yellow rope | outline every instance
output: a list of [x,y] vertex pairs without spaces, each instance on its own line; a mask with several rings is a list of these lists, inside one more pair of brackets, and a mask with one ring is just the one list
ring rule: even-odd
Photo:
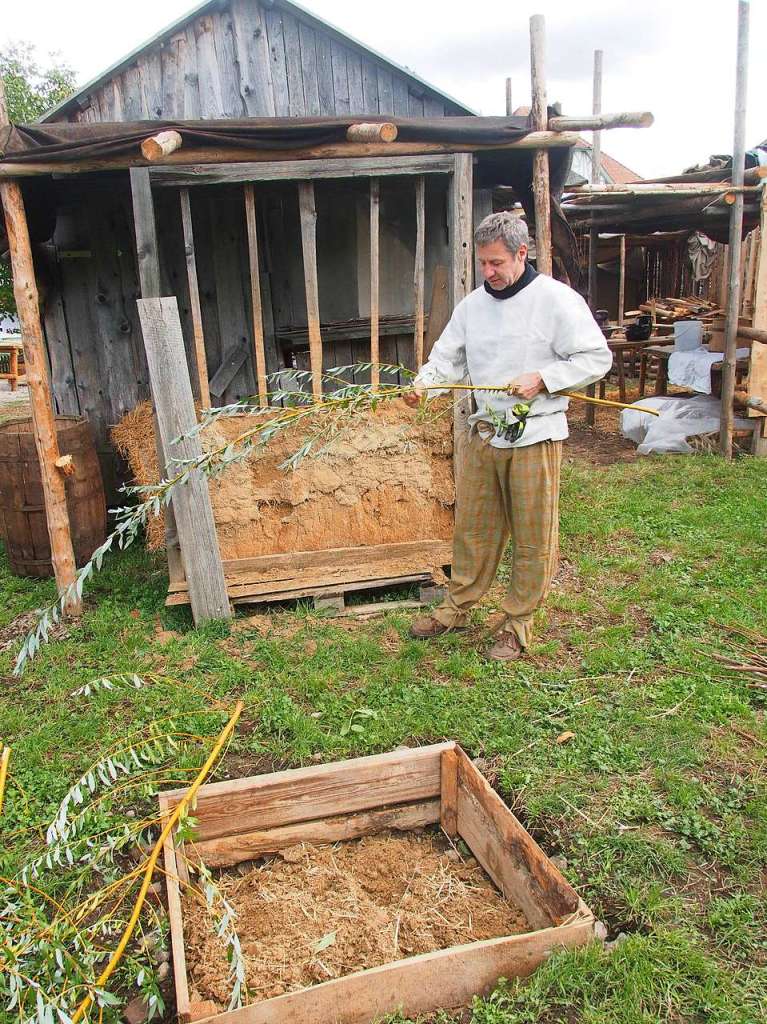
[[2,808],[4,799],[11,748],[8,745],[2,748],[2,754],[0,754],[0,813],[2,813]]
[[[560,396],[583,401],[597,405],[624,409],[631,408],[639,412],[645,412],[655,416],[660,416],[659,411],[652,408],[598,398],[571,391],[561,391],[554,393],[552,397]],[[508,386],[485,386],[462,384],[451,384],[442,383],[431,385],[423,385],[424,390],[456,390],[502,392],[511,393]]]
[[[230,718],[217,740],[208,758],[194,781],[176,807],[166,823],[147,861],[144,871],[144,878],[130,918],[119,942],[108,963],[95,983],[95,988],[102,988],[114,972],[126,949],[139,918],[152,878],[155,867],[165,842],[183,811],[191,802],[215,763],[219,753],[234,729],[243,709],[243,701],[238,701]],[[72,1017],[72,1024],[78,1024],[93,1002],[93,995],[88,995],[79,1005]]]

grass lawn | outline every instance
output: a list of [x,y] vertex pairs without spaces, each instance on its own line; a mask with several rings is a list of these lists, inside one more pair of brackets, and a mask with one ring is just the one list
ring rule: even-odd
[[[688,1022],[756,1022],[767,1020],[767,804],[765,704],[767,693],[723,672],[709,654],[728,645],[723,625],[740,625],[767,635],[767,554],[765,540],[767,462],[745,458],[729,466],[715,457],[692,455],[597,466],[569,460],[563,469],[562,566],[528,659],[511,667],[488,663],[479,656],[481,625],[502,591],[502,580],[476,615],[476,630],[425,644],[408,639],[404,614],[366,621],[322,619],[306,606],[238,619],[233,629],[218,624],[194,631],[188,611],[163,608],[166,579],[161,565],[138,548],[112,558],[94,582],[82,622],[44,649],[20,680],[10,676],[14,649],[0,653],[6,695],[0,710],[0,737],[12,746],[11,779],[1,825],[19,840],[7,846],[0,867],[13,872],[28,828],[47,825],[67,787],[109,746],[155,720],[205,707],[202,690],[222,701],[245,700],[244,716],[218,775],[243,775],[269,767],[295,766],[450,738],[463,745],[548,853],[564,857],[566,875],[620,943],[557,955],[527,983],[504,985],[471,1010],[473,1024]],[[19,637],[19,618],[52,598],[52,584],[13,578],[3,557],[0,561],[0,643]],[[178,685],[99,693],[89,699],[68,696],[94,677],[125,672],[173,681]],[[224,719],[201,715],[195,728],[215,735]]]

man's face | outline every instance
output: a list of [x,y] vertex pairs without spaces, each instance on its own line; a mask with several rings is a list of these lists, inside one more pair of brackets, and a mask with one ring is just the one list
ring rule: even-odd
[[484,245],[477,246],[476,257],[481,267],[484,278],[491,288],[495,290],[501,290],[511,285],[518,280],[524,271],[527,252],[527,245],[521,245],[518,251],[512,254],[500,239]]

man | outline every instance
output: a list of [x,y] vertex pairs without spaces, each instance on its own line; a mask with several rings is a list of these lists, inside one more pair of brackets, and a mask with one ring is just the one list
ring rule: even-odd
[[485,282],[457,305],[449,322],[416,379],[407,403],[415,407],[423,397],[439,394],[439,383],[461,383],[468,377],[472,385],[507,386],[503,392],[473,392],[476,410],[469,418],[470,433],[457,481],[452,577],[446,599],[430,615],[417,618],[410,627],[413,637],[428,639],[466,626],[468,613],[491,586],[509,538],[513,541],[512,579],[501,606],[504,616],[486,656],[503,662],[519,658],[530,643],[533,615],[545,600],[558,561],[558,503],[562,442],[568,435],[566,414],[568,400],[556,392],[582,388],[600,379],[611,368],[611,353],[584,300],[571,288],[535,271],[527,262],[529,239],[525,221],[507,212],[488,215],[475,230],[475,249]]

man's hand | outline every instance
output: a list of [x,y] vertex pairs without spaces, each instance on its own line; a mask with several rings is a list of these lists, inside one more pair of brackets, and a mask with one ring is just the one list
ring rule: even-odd
[[412,390],[406,392],[401,396],[406,405],[412,408],[417,408],[426,393],[426,389],[417,383],[413,385]]
[[510,395],[518,395],[527,400],[531,400],[544,390],[544,383],[541,375],[537,372],[529,372],[521,375],[510,382],[507,386],[507,390]]

